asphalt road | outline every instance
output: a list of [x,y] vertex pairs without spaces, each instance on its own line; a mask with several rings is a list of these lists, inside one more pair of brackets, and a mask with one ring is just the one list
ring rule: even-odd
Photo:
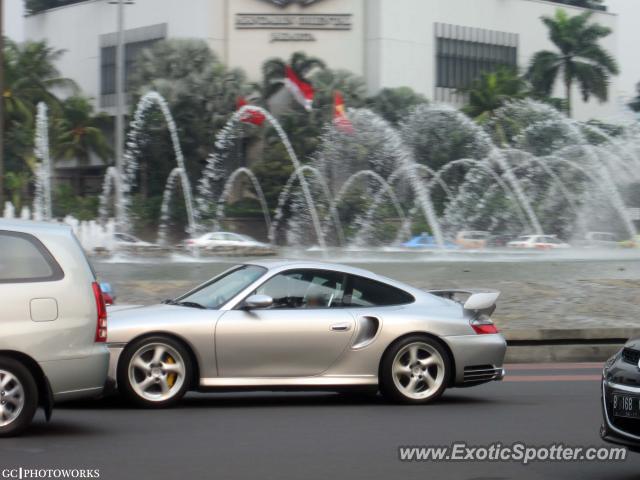
[[560,443],[573,446],[603,446],[597,434],[600,423],[598,365],[559,364],[547,366],[514,366],[505,381],[468,389],[452,389],[436,404],[425,406],[400,406],[387,404],[379,397],[363,398],[346,394],[320,393],[295,393],[193,394],[188,396],[180,407],[169,410],[153,411],[130,408],[118,398],[59,406],[50,425],[40,417],[23,438],[0,440],[0,467],[99,468],[102,479],[369,479],[545,479],[549,478],[631,480],[640,477],[640,454],[630,454],[624,463],[538,463],[525,466],[515,463],[470,462],[446,463],[407,463],[398,461],[398,447],[402,445],[445,445],[462,440],[469,444],[486,445],[499,441],[504,445],[521,441],[533,446]]

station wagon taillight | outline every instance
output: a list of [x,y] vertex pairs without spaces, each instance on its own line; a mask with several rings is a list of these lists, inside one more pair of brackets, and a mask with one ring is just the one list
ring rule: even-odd
[[97,318],[96,327],[95,342],[99,342],[102,343],[107,341],[107,310],[101,288],[97,282],[93,282],[92,287],[94,294],[97,310]]

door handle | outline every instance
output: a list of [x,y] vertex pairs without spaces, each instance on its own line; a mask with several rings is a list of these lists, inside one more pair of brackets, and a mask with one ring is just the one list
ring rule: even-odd
[[332,325],[331,328],[332,331],[349,331],[351,328],[351,324],[347,322],[343,323],[340,323]]

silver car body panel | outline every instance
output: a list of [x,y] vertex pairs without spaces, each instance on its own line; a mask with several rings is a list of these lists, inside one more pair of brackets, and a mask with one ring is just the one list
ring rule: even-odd
[[[40,241],[51,254],[63,270],[64,277],[59,280],[42,282],[0,283],[0,297],[2,304],[0,315],[0,352],[17,352],[28,356],[39,364],[50,383],[55,401],[79,398],[99,394],[105,385],[109,356],[109,352],[105,344],[95,344],[97,309],[91,284],[94,280],[94,275],[70,227],[36,222],[0,220],[0,232],[11,232],[31,235]],[[38,305],[34,313],[33,304]]]
[[[198,363],[200,375],[200,387],[233,387],[377,385],[380,361],[386,349],[398,338],[411,334],[428,334],[441,340],[451,351],[455,365],[454,385],[464,386],[464,369],[468,366],[489,366],[501,371],[507,344],[501,334],[477,335],[470,325],[468,314],[461,304],[368,271],[348,266],[312,261],[263,260],[247,263],[265,267],[267,272],[217,310],[202,310],[169,305],[110,309],[109,343],[112,355],[110,375],[115,381],[119,355],[127,343],[142,336],[157,333],[169,334],[182,340],[191,348]],[[403,290],[416,298],[413,303],[393,306],[302,309],[245,310],[236,308],[261,285],[275,275],[291,269],[312,269],[336,271],[368,278]],[[378,326],[374,336],[363,343],[359,341],[359,334],[369,319],[375,319]],[[489,297],[483,297],[483,307]]]

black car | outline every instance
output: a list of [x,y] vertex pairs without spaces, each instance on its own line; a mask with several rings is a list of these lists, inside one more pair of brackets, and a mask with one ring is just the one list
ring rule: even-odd
[[627,446],[631,450],[640,452],[640,337],[628,341],[623,348],[606,362],[603,370],[602,393],[603,423],[601,427],[601,437],[606,441]]

